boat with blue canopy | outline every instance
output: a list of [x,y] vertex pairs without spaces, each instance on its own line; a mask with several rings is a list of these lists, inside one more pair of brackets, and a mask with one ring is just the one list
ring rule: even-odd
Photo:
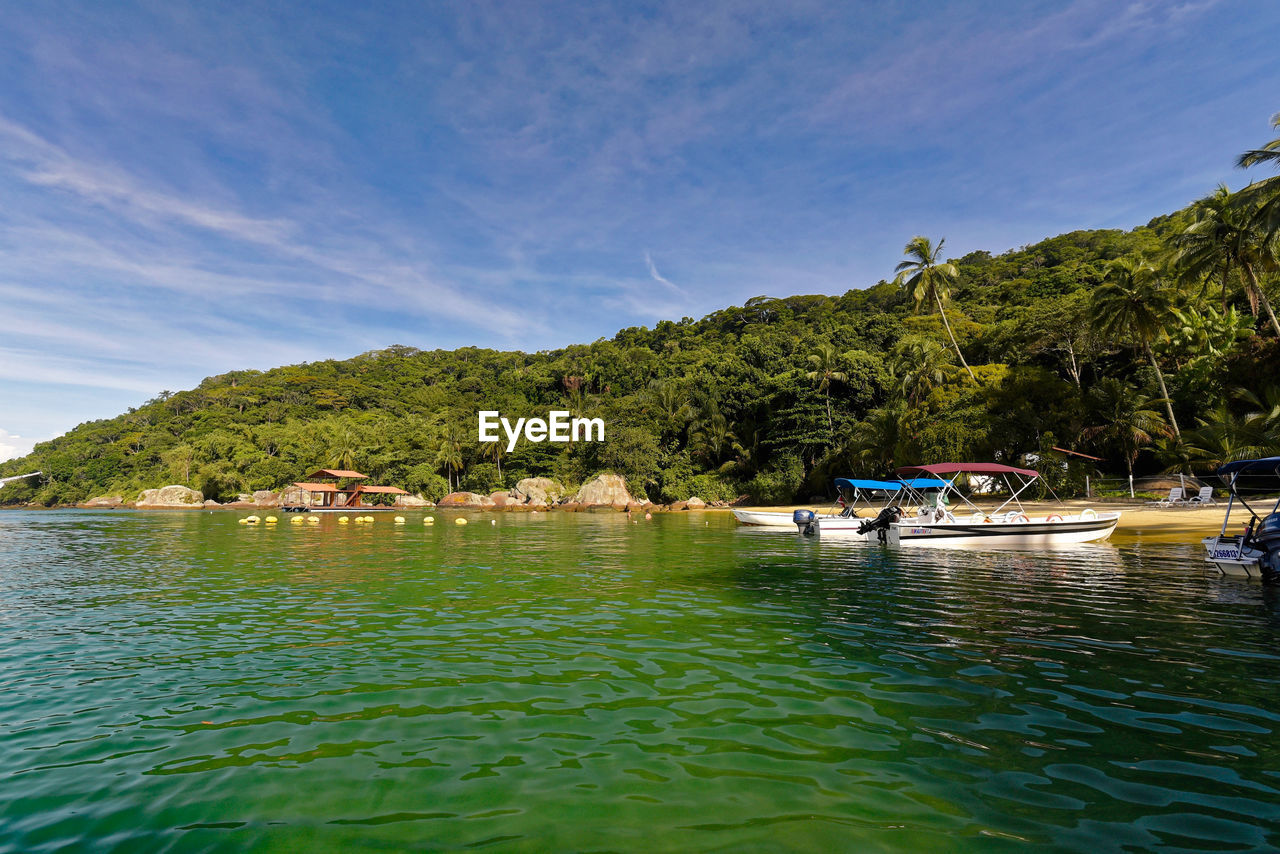
[[935,478],[900,478],[892,480],[881,480],[839,477],[833,480],[838,496],[830,511],[819,513],[806,509],[787,512],[733,509],[734,516],[743,525],[772,528],[789,529],[793,526],[807,526],[809,534],[816,532],[819,526],[826,533],[857,533],[862,523],[877,517],[884,507],[896,506],[902,503],[921,503],[927,500],[926,491],[946,488],[946,482]]
[[[1206,552],[1206,560],[1224,574],[1275,580],[1280,577],[1280,456],[1228,462],[1217,469],[1215,473],[1229,491],[1228,505],[1219,534],[1202,539]],[[1250,518],[1239,534],[1228,535],[1231,517],[1237,506],[1244,508]]]

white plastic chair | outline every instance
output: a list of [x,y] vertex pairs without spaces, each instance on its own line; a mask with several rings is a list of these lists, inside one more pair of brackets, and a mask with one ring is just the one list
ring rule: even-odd
[[1152,505],[1165,508],[1184,504],[1184,491],[1182,487],[1172,487],[1168,496],[1164,499],[1154,502]]
[[1204,486],[1200,488],[1198,495],[1194,496],[1189,499],[1189,503],[1202,506],[1207,505],[1213,505],[1217,503],[1213,496],[1213,486]]

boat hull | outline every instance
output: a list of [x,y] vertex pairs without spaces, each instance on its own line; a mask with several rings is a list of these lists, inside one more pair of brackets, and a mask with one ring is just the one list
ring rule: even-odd
[[1202,542],[1206,550],[1206,561],[1225,575],[1253,578],[1262,578],[1261,559],[1264,555],[1261,551],[1242,545],[1240,536],[1213,536],[1204,538]]
[[753,526],[785,528],[794,528],[792,513],[741,510],[735,509],[731,512],[741,524]]
[[[732,514],[742,525],[787,529],[795,529],[795,524],[792,512],[756,511],[733,509]],[[849,517],[828,515],[819,515],[814,518],[818,522],[819,530],[823,530],[829,525],[842,528],[850,526],[855,529],[867,519],[854,516]]]
[[1059,520],[1033,519],[1024,522],[1002,521],[987,522],[927,521],[920,519],[905,519],[890,526],[887,537],[889,544],[906,547],[957,547],[972,548],[1045,547],[1079,544],[1107,539],[1115,529],[1120,513],[1102,513],[1092,517],[1067,516]]

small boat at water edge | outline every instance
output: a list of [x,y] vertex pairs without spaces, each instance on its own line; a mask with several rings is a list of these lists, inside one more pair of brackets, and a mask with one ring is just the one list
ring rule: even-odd
[[[733,515],[742,525],[784,529],[791,529],[794,525],[804,532],[816,532],[857,534],[866,537],[859,529],[886,507],[894,505],[902,494],[919,495],[923,490],[944,488],[945,482],[934,479],[922,479],[886,481],[846,478],[834,478],[838,496],[836,503],[829,512],[821,515],[805,510],[779,512],[775,511],[733,510]],[[884,497],[880,507],[873,506],[874,497],[878,494]],[[865,516],[860,513],[860,503],[871,513]]]
[[[1223,574],[1269,580],[1280,580],[1280,497],[1265,499],[1271,510],[1260,512],[1248,503],[1251,497],[1257,504],[1259,495],[1280,492],[1280,456],[1250,460],[1241,460],[1227,463],[1217,469],[1216,474],[1225,484],[1230,495],[1220,534],[1202,539],[1206,552],[1206,560]],[[1250,514],[1250,520],[1240,535],[1227,535],[1231,515],[1238,501]]]
[[[884,531],[884,542],[897,546],[992,548],[1015,547],[1050,547],[1106,540],[1115,529],[1121,514],[1117,511],[1099,513],[1088,507],[1078,513],[1054,513],[1034,518],[1024,512],[1019,497],[1039,476],[1039,472],[996,463],[944,463],[900,468],[898,475],[928,475],[939,478],[950,477],[933,507],[920,507],[916,515],[877,519],[874,526]],[[996,510],[988,513],[970,502],[954,485],[960,474],[1002,478],[1011,495]],[[945,505],[952,495],[971,507],[971,513],[958,515]],[[1012,503],[1016,509],[1006,510]]]

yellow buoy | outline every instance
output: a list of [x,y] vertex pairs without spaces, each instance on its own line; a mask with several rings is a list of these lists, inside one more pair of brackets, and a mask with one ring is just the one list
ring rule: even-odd
[[460,526],[468,524],[468,519],[460,517],[455,520],[455,524]]
[[320,521],[319,517],[315,516],[309,516],[307,522],[313,524],[318,524]]
[[278,522],[278,518],[275,516],[267,516],[264,521],[269,524],[274,524]]
[[245,518],[241,518],[239,519],[238,520],[238,524],[244,525],[248,525],[248,520]]
[[290,519],[290,524],[297,525],[301,525],[306,521],[300,516],[295,516]]
[[349,520],[348,516],[339,517],[338,522],[340,524],[348,524]]
[[406,519],[402,516],[396,516],[393,521],[397,524],[404,524]]
[[249,515],[245,520],[250,523],[255,523],[261,520],[259,518],[257,515]]
[[365,516],[364,518],[364,522],[367,523],[372,523],[375,521],[374,517],[370,516]]
[[434,524],[435,520],[433,516],[424,517],[423,522],[424,525],[430,525]]

